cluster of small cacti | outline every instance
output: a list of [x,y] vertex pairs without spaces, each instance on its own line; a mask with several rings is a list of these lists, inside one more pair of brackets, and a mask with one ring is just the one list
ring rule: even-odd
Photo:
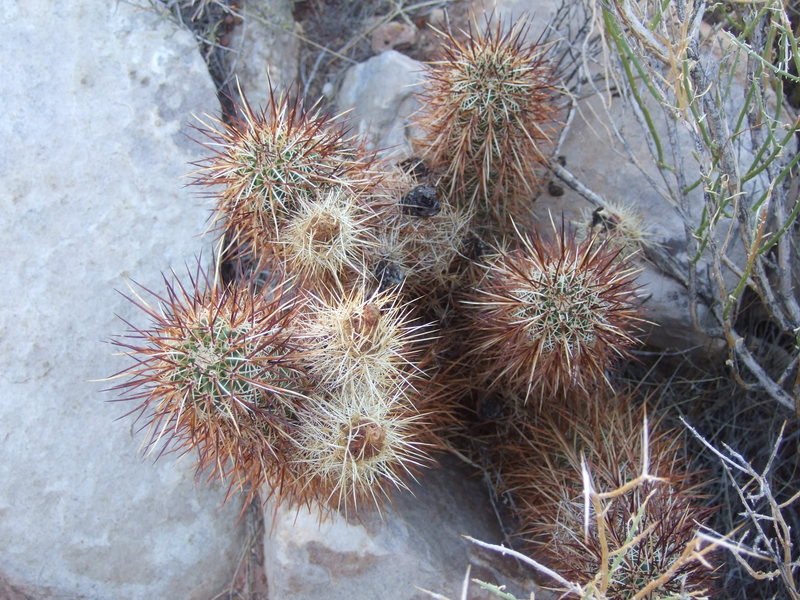
[[[631,211],[619,211],[580,231],[553,224],[537,230],[531,215],[531,203],[557,132],[559,110],[553,72],[542,45],[525,43],[526,25],[520,23],[508,28],[487,26],[486,32],[466,31],[463,38],[443,33],[443,59],[429,64],[418,124],[425,134],[418,144],[445,197],[472,216],[469,228],[472,244],[463,246],[470,263],[459,272],[462,285],[451,288],[456,302],[443,336],[458,347],[451,387],[470,386],[482,435],[488,437],[498,478],[498,493],[509,496],[524,544],[593,598],[703,597],[712,586],[709,571],[700,561],[685,558],[699,524],[709,515],[698,494],[699,475],[688,472],[675,431],[643,435],[643,410],[632,395],[614,391],[612,368],[634,348],[643,323],[632,255],[645,241]],[[610,495],[592,529],[584,520],[588,513],[587,485]],[[642,461],[648,457],[651,477],[637,480]]]
[[[298,104],[274,98],[269,107],[258,113],[243,103],[239,120],[204,130],[212,156],[198,164],[196,183],[208,186],[215,201],[214,224],[224,231],[222,253],[239,266],[230,281],[198,271],[187,286],[167,283],[166,296],[138,294],[137,304],[151,316],[153,324],[117,340],[137,361],[121,374],[128,379],[118,386],[128,400],[139,400],[139,410],[150,430],[150,444],[178,450],[197,448],[200,469],[227,481],[233,490],[256,490],[266,484],[279,501],[348,509],[367,501],[379,504],[388,486],[404,487],[409,475],[430,462],[430,450],[440,445],[436,430],[450,411],[446,396],[425,385],[425,344],[432,334],[397,288],[375,276],[381,260],[379,252],[393,210],[399,212],[398,200],[391,195],[389,176],[354,138],[345,135],[334,119],[302,111]],[[268,274],[266,282],[244,273]]]
[[[229,277],[196,272],[188,286],[168,283],[165,295],[137,294],[136,301],[153,323],[116,340],[137,362],[122,372],[124,398],[137,401],[154,447],[198,452],[200,469],[228,482],[232,490],[266,487],[286,503],[357,508],[366,501],[378,505],[391,487],[404,487],[410,474],[431,462],[430,451],[443,447],[442,436],[453,424],[458,399],[502,396],[519,426],[499,428],[523,433],[500,446],[510,449],[497,464],[510,466],[504,477],[518,497],[524,532],[562,540],[548,550],[578,578],[591,571],[591,542],[566,539],[578,524],[572,502],[577,493],[575,475],[563,475],[580,454],[587,451],[604,484],[615,485],[630,474],[622,461],[635,431],[633,401],[615,399],[609,373],[634,345],[642,320],[637,304],[636,270],[619,245],[595,235],[580,236],[563,224],[532,232],[531,203],[559,123],[556,78],[541,44],[525,42],[526,25],[442,35],[444,59],[429,64],[417,124],[425,135],[416,142],[421,159],[394,166],[381,161],[332,119],[280,96],[259,112],[244,102],[234,118],[204,125],[209,158],[197,164],[196,182],[207,187],[215,205],[212,228],[220,233],[220,255],[239,268]],[[641,510],[647,528],[657,510],[673,528],[651,528],[646,542],[664,553],[702,511],[692,512],[692,485],[663,435],[653,447],[654,462],[673,482],[638,496],[613,521],[623,529]],[[634,565],[627,579],[640,581]],[[551,490],[541,503],[538,489]]]

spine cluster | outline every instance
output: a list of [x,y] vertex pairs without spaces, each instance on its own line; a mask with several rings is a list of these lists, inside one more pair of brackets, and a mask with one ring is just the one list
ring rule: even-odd
[[[508,438],[498,455],[503,474],[501,491],[509,496],[520,524],[522,546],[567,578],[603,598],[707,598],[713,588],[714,572],[698,562],[685,560],[685,553],[694,541],[698,523],[705,522],[713,510],[703,505],[702,473],[692,472],[687,465],[679,433],[647,419],[645,410],[630,393],[603,394],[601,399],[582,411],[556,410],[541,414],[534,423],[524,425]],[[636,596],[649,585],[651,595]]]
[[546,45],[527,42],[528,28],[524,20],[506,29],[499,22],[483,31],[474,27],[460,34],[442,33],[442,58],[427,65],[427,79],[418,123],[426,135],[419,142],[431,167],[441,172],[444,186],[451,197],[470,205],[499,224],[508,224],[509,217],[520,217],[525,211],[524,204],[536,193],[548,148],[558,127],[558,105],[556,97],[556,75],[546,56]]
[[577,241],[574,235],[562,229],[551,232],[551,238],[520,236],[517,249],[500,251],[487,259],[485,275],[463,298],[466,322],[464,335],[468,337],[468,353],[481,368],[489,388],[499,385],[519,391],[526,403],[533,396],[539,404],[546,398],[556,398],[577,388],[585,393],[607,379],[606,371],[635,344],[635,335],[642,320],[636,308],[636,269],[619,259],[619,252],[593,238]]
[[[632,397],[614,391],[614,368],[630,354],[643,325],[633,257],[606,226],[602,236],[565,225],[533,228],[530,208],[558,130],[557,75],[542,44],[528,42],[525,23],[442,34],[442,59],[429,64],[418,123],[423,132],[418,159],[394,166],[377,159],[334,118],[274,94],[268,107],[257,111],[244,102],[230,121],[210,121],[202,131],[210,157],[197,164],[196,182],[207,188],[214,204],[212,228],[221,234],[222,255],[239,266],[225,280],[196,271],[187,285],[167,281],[164,295],[143,291],[134,301],[151,322],[115,340],[135,362],[120,373],[122,398],[135,401],[153,448],[197,452],[199,469],[228,482],[233,492],[267,486],[281,502],[347,509],[381,504],[392,488],[403,488],[418,469],[428,466],[448,430],[469,431],[468,421],[502,422],[493,434],[504,492],[514,495],[523,538],[544,546],[553,563],[583,583],[598,569],[599,531],[581,533],[581,460],[588,457],[597,488],[624,488],[636,458],[649,452],[658,478],[632,490],[606,516],[612,551],[620,557],[612,597],[628,598],[669,570],[674,553],[705,512],[696,508],[695,475],[689,475],[670,434],[650,435],[650,448],[642,447],[641,411]],[[683,568],[663,580],[664,593],[703,587],[708,578]],[[641,536],[631,543],[633,520]],[[474,414],[455,427],[456,415]]]

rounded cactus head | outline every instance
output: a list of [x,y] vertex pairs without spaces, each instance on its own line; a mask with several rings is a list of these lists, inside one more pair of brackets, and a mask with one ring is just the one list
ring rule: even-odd
[[287,217],[284,226],[278,231],[275,248],[285,266],[287,272],[297,277],[309,289],[318,289],[323,286],[333,286],[362,277],[369,252],[378,245],[375,233],[377,214],[364,200],[348,189],[339,187],[325,191],[321,195],[298,199],[296,205]]
[[522,195],[531,196],[537,185],[536,173],[545,159],[547,145],[552,141],[557,124],[558,107],[553,68],[545,57],[546,45],[524,41],[529,28],[523,19],[510,26],[487,23],[485,32],[473,27],[459,35],[442,33],[443,58],[427,65],[427,78],[421,99],[422,108],[416,120],[426,135],[419,141],[432,168],[443,173],[451,192],[473,201],[496,216],[504,218],[510,200]]
[[635,279],[638,271],[620,257],[619,251],[590,239],[579,241],[562,227],[553,238],[521,236],[521,246],[515,250],[501,251],[488,263],[484,277],[463,301],[467,318],[468,351],[482,367],[489,383],[517,390],[526,401],[533,394],[542,398],[577,389],[588,389],[605,378],[605,371],[636,343],[635,336],[642,321],[638,314]]
[[312,110],[307,113],[299,102],[271,94],[269,106],[259,111],[255,110],[245,101],[238,108],[238,117],[230,123],[214,120],[201,131],[209,140],[203,145],[214,154],[196,165],[195,184],[223,187],[220,192],[215,189],[210,192],[217,202],[214,220],[227,230],[233,243],[248,250],[259,260],[268,254],[281,226],[300,203],[313,200],[326,190],[342,188],[352,193],[372,186],[372,157],[366,154],[356,139],[345,134],[336,117],[328,117]]
[[299,496],[310,497],[323,506],[346,511],[351,508],[356,510],[366,502],[379,508],[392,488],[407,489],[406,479],[415,477],[413,472],[432,463],[426,449],[429,444],[423,440],[429,435],[424,416],[403,395],[396,392],[387,395],[361,387],[345,386],[335,392],[316,396],[300,414],[296,438],[297,444],[294,462]]
[[310,297],[297,330],[307,348],[302,359],[309,372],[331,389],[346,386],[367,388],[380,395],[387,391],[391,394],[419,374],[415,363],[419,355],[419,345],[430,333],[429,329],[413,321],[409,304],[401,304],[397,294],[390,291],[369,293],[364,286],[354,289]]
[[496,451],[501,464],[503,491],[511,495],[528,552],[544,560],[569,581],[601,591],[604,598],[707,598],[713,590],[714,573],[705,560],[696,560],[696,532],[714,511],[704,504],[702,474],[689,470],[680,433],[662,427],[658,420],[648,423],[645,408],[629,395],[600,390],[602,401],[583,406],[581,410],[556,409],[542,412],[535,423],[519,428],[513,441]]
[[179,282],[172,283],[165,276],[166,294],[160,295],[144,290],[131,301],[149,316],[151,322],[146,328],[132,327],[126,334],[113,340],[135,362],[113,377],[126,380],[111,389],[122,393],[120,400],[139,402],[134,410],[145,422],[151,449],[163,444],[161,451],[198,452],[198,470],[211,469],[211,477],[228,478],[233,489],[249,483],[259,484],[272,478],[281,465],[280,455],[284,451],[286,418],[300,394],[295,391],[294,382],[299,366],[291,358],[293,349],[287,325],[294,311],[279,290],[268,300],[244,287],[219,288],[198,268],[187,286]]

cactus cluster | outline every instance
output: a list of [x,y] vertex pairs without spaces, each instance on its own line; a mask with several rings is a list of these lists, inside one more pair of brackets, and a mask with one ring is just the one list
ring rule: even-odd
[[196,164],[195,183],[211,187],[215,206],[213,223],[226,232],[229,251],[263,265],[292,268],[292,275],[313,282],[324,275],[336,278],[350,275],[349,271],[361,266],[363,254],[373,240],[375,215],[369,200],[379,173],[374,170],[373,157],[366,153],[355,138],[346,135],[336,118],[305,111],[299,102],[273,95],[267,108],[256,111],[244,99],[237,114],[229,122],[212,121],[201,131],[206,138],[204,144],[213,154]]
[[[644,410],[633,395],[616,390],[613,373],[620,360],[629,356],[646,321],[640,307],[635,252],[647,242],[632,210],[619,210],[607,216],[595,214],[584,232],[566,225],[536,226],[529,211],[558,128],[557,76],[541,43],[526,43],[527,27],[523,20],[509,27],[487,25],[486,30],[442,34],[443,58],[429,65],[417,123],[426,135],[417,143],[444,193],[454,205],[468,209],[472,217],[463,252],[470,262],[458,272],[463,285],[453,288],[453,316],[444,336],[458,341],[451,375],[452,385],[468,387],[479,423],[474,435],[488,437],[498,475],[498,494],[508,495],[521,528],[520,539],[537,554],[544,548],[549,563],[593,598],[665,597],[673,593],[701,598],[714,588],[707,566],[682,554],[694,541],[697,525],[709,516],[697,490],[701,476],[688,470],[675,432],[653,430],[653,436],[643,435]],[[587,485],[613,496],[592,532],[584,522]],[[636,478],[643,457],[651,457],[654,477]],[[582,459],[587,458],[593,480],[586,482]]]
[[[587,451],[603,485],[621,485],[635,435],[636,402],[614,395],[612,372],[634,346],[643,321],[637,297],[636,268],[607,227],[603,235],[582,235],[564,224],[532,232],[530,206],[558,126],[557,76],[542,44],[526,42],[527,26],[522,22],[508,28],[499,24],[442,36],[443,59],[429,64],[418,121],[420,158],[396,166],[379,159],[343,129],[342,120],[273,93],[268,107],[256,111],[244,101],[228,121],[208,121],[202,130],[210,157],[196,164],[195,181],[207,190],[214,204],[211,229],[220,232],[220,255],[243,266],[227,279],[197,270],[186,286],[166,280],[166,294],[138,293],[134,301],[152,321],[115,340],[135,361],[120,374],[123,399],[136,401],[153,449],[197,452],[199,469],[227,482],[233,492],[267,486],[279,501],[344,509],[381,504],[392,488],[403,488],[416,470],[431,464],[431,452],[445,446],[443,436],[474,399],[496,398],[516,421],[497,430],[522,432],[497,461],[517,498],[524,535],[546,535],[554,541],[553,559],[577,578],[588,576],[594,560],[592,541],[574,539],[576,480],[562,469]],[[692,482],[663,435],[651,450],[665,482],[636,494],[612,519],[621,540],[633,515],[640,515],[650,532],[635,551],[654,570],[667,568],[671,543],[695,517]],[[640,581],[644,562],[625,571],[625,581]],[[649,526],[659,517],[670,526]]]
[[450,412],[446,402],[420,397],[419,382],[427,377],[422,359],[425,342],[433,335],[398,286],[385,284],[377,275],[382,249],[402,208],[388,182],[398,178],[380,167],[355,138],[345,134],[336,119],[302,109],[301,104],[273,96],[268,108],[256,112],[244,101],[237,119],[203,131],[212,156],[197,164],[196,183],[206,186],[214,202],[213,228],[223,230],[221,254],[244,265],[228,283],[199,269],[186,285],[166,280],[166,295],[138,292],[136,304],[151,317],[151,323],[115,340],[136,362],[118,375],[127,379],[117,387],[124,399],[136,401],[153,449],[185,451],[196,447],[199,469],[228,482],[231,490],[255,491],[265,483],[280,502],[346,509],[370,502],[379,505],[390,487],[403,487],[415,470],[431,463],[430,452],[441,445],[435,424],[444,425],[441,416]]

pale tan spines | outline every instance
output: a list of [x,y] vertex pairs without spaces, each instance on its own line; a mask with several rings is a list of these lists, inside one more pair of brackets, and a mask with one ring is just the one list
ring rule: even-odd
[[[465,244],[468,238],[474,213],[470,208],[457,205],[432,181],[417,177],[409,170],[397,168],[388,173],[383,184],[387,194],[391,199],[383,205],[380,215],[379,242],[376,256],[399,270],[402,276],[403,292],[406,297],[426,299],[448,293],[461,285],[461,274],[468,260],[464,255]],[[425,201],[424,205],[419,204],[419,197]]]
[[274,251],[283,267],[309,289],[322,290],[326,288],[346,288],[354,282],[367,278],[366,267],[374,258],[378,245],[377,232],[379,215],[369,203],[369,198],[362,198],[346,188],[338,187],[329,190],[322,195],[299,199],[276,234]]
[[420,355],[420,346],[431,333],[430,328],[414,319],[410,305],[401,301],[397,293],[392,291],[376,291],[371,293],[364,287],[350,290],[310,296],[303,317],[298,320],[297,329],[307,348],[303,358],[306,368],[329,389],[338,389],[346,386],[369,389],[380,395],[387,392],[391,395],[421,375],[415,364]]
[[335,392],[317,395],[299,415],[291,470],[296,478],[295,486],[301,495],[324,507],[345,511],[362,509],[366,505],[380,507],[388,497],[390,489],[407,489],[407,482],[420,469],[433,464],[428,451],[432,446],[426,438],[428,429],[426,413],[421,412],[399,391],[380,391],[369,388],[345,386]]

